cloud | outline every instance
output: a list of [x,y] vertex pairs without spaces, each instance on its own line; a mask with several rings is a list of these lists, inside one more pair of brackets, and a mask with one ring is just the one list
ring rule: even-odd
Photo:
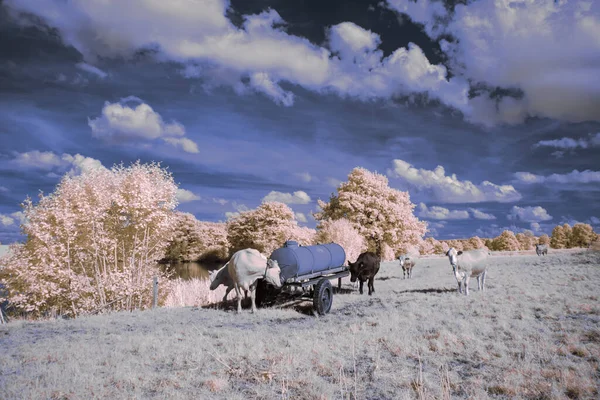
[[12,162],[23,168],[31,168],[48,171],[66,171],[68,175],[75,176],[92,170],[105,168],[99,160],[90,157],[86,157],[79,154],[73,155],[65,153],[60,156],[52,152],[44,152],[36,150],[30,152],[20,153],[14,153],[15,156]]
[[220,198],[212,198],[213,202],[217,203],[223,206],[228,203],[228,200]]
[[[440,42],[454,74],[471,81],[480,94],[471,101],[474,113],[473,119],[491,125],[501,122],[520,123],[528,116],[546,117],[576,122],[589,120],[600,121],[600,95],[600,64],[597,55],[600,51],[600,3],[592,1],[540,1],[534,0],[506,1],[477,1],[456,5],[453,14],[443,22],[435,12],[442,2],[401,0],[386,0],[390,8],[408,14],[412,20],[424,24],[429,35],[437,39],[443,34],[455,39],[449,42],[443,38]],[[496,88],[502,88],[514,94],[499,98],[490,98],[489,93]]]
[[103,79],[107,77],[108,75],[107,73],[96,67],[91,65],[84,62],[80,62],[82,63],[77,63],[76,66],[77,68],[97,76]]
[[307,172],[303,172],[301,173],[296,173],[295,176],[296,176],[301,180],[308,183],[315,180],[315,178],[311,176],[311,174]]
[[519,220],[525,222],[538,222],[548,221],[554,218],[548,214],[547,210],[540,206],[534,206],[536,207],[529,206],[525,207],[513,206],[511,209],[509,214],[506,215],[509,220]]
[[306,223],[307,222],[307,218],[306,218],[305,214],[298,212],[296,212],[295,215],[295,219],[300,222]]
[[480,210],[473,208],[469,208],[468,210],[470,211],[475,219],[484,220],[495,220],[496,218],[494,215],[480,211]]
[[[148,140],[161,139],[165,142],[188,153],[198,153],[199,151],[196,143],[189,139],[182,137],[186,134],[184,126],[177,122],[165,123],[160,115],[137,97],[130,96],[117,103],[105,102],[101,116],[94,119],[88,119],[88,124],[92,130],[92,136],[103,139],[119,138]],[[137,106],[131,107],[124,103],[133,101],[137,102]]]
[[600,224],[600,218],[593,216],[589,218],[591,219],[590,220],[591,224],[597,225]]
[[[235,27],[226,16],[230,3],[225,0],[204,1],[202,7],[195,7],[192,0],[181,0],[176,5],[138,0],[132,0],[130,7],[122,7],[120,3],[100,0],[52,2],[41,8],[36,0],[6,0],[10,11],[33,13],[59,32],[64,42],[80,51],[89,65],[102,58],[131,58],[139,49],[152,49],[157,60],[182,63],[182,74],[192,79],[203,78],[208,80],[207,86],[229,85],[238,93],[246,93],[245,88],[265,94],[279,104],[290,107],[294,101],[294,94],[281,88],[281,83],[286,82],[319,93],[335,93],[342,97],[353,97],[365,100],[376,98],[388,99],[420,92],[469,114],[468,82],[461,78],[449,78],[445,66],[431,64],[419,47],[412,43],[395,51],[385,59],[378,47],[382,42],[379,36],[351,22],[343,22],[327,29],[327,48],[314,45],[307,39],[287,34],[280,26],[286,24],[276,10],[270,9],[259,14],[243,16],[242,28]],[[22,23],[35,23],[30,19]]]
[[0,223],[5,226],[10,226],[14,224],[15,220],[9,216],[4,214],[0,214]]
[[460,203],[495,202],[512,202],[520,200],[522,196],[512,185],[497,185],[488,181],[484,181],[477,185],[469,181],[460,181],[455,174],[448,176],[445,175],[445,170],[442,166],[438,166],[433,170],[417,169],[410,164],[402,160],[397,159],[393,161],[393,168],[386,171],[389,177],[398,179],[407,184],[419,190],[427,191],[436,201],[447,203]]
[[184,189],[178,188],[176,193],[176,197],[178,201],[182,203],[186,202],[189,202],[202,199],[201,198],[201,197],[188,190]]
[[0,186],[0,192],[8,192],[9,190],[8,188],[4,186]]
[[566,184],[575,184],[580,183],[584,184],[600,182],[600,171],[583,170],[585,171],[572,170],[572,172],[565,174],[553,174],[546,176],[533,174],[529,172],[518,172],[514,174],[517,183],[528,184],[543,183]]
[[469,212],[462,210],[450,210],[446,208],[437,206],[428,207],[423,203],[419,203],[417,215],[422,218],[441,220],[460,220],[469,219]]
[[[587,149],[587,148],[600,146],[600,132],[593,135],[591,134],[586,138],[572,139],[574,138],[564,137],[560,139],[550,140],[544,140],[540,141],[534,145],[535,148],[542,147],[549,147],[566,150],[574,150],[578,148]],[[555,152],[557,153],[564,154],[563,152]]]
[[330,177],[326,179],[326,183],[330,186],[337,188],[342,182],[341,180],[334,178],[332,178]]
[[262,202],[269,202],[274,201],[283,203],[288,204],[308,204],[311,200],[307,193],[303,191],[297,191],[292,194],[290,193],[284,193],[276,191],[272,191],[262,199]]

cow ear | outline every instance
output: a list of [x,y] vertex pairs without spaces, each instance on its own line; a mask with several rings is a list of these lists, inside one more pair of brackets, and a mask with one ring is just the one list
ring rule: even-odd
[[457,255],[459,255],[463,254],[463,251],[459,251],[458,250]]

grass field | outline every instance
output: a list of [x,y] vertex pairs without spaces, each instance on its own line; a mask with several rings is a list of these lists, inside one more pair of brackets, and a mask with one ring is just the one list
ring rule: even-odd
[[554,251],[542,258],[532,253],[495,255],[491,257],[486,292],[478,292],[476,280],[471,280],[470,296],[459,295],[447,257],[422,258],[418,261],[411,280],[403,280],[398,262],[383,263],[376,280],[374,296],[359,295],[345,277],[342,291],[335,295],[331,313],[323,317],[312,316],[310,304],[294,308],[262,309],[253,315],[247,309],[237,316],[232,302],[220,308],[166,308],[129,313],[118,313],[77,319],[34,322],[14,321],[0,326],[0,398],[5,399],[167,399],[464,399],[598,399],[600,380],[600,256],[595,252]]

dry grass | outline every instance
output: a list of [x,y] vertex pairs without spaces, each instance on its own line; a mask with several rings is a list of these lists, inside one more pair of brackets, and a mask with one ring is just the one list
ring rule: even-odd
[[308,306],[294,309],[266,309],[237,315],[231,305],[223,309],[186,307],[111,314],[79,319],[38,322],[19,321],[0,326],[0,399],[200,398],[229,399],[598,399],[600,348],[600,307],[598,289],[600,281],[600,252],[554,252],[542,258],[534,255],[492,256],[486,292],[472,291],[469,297],[459,295],[446,257],[420,259],[411,280],[403,280],[398,261],[384,263],[376,280],[374,296],[358,295],[346,279],[343,292],[335,295],[331,314],[316,319]]
[[[164,304],[165,307],[187,307],[194,306],[198,307],[217,303],[221,301],[226,291],[226,287],[221,285],[213,291],[210,290],[210,281],[206,279],[195,279],[185,280],[177,278],[168,288],[169,292],[165,299]],[[228,294],[229,299],[235,297],[235,289]]]

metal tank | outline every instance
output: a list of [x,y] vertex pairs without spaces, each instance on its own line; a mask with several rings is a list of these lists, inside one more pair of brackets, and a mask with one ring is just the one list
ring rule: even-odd
[[343,266],[346,258],[345,251],[339,244],[333,243],[308,246],[301,246],[295,241],[285,241],[284,246],[273,251],[270,258],[277,261],[281,269],[280,277],[283,282],[304,276],[308,276],[321,273],[329,270],[338,269]]

